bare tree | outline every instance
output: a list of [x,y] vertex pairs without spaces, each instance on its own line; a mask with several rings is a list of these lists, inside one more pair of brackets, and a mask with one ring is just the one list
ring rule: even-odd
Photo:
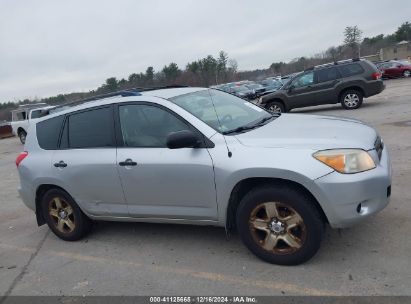
[[360,57],[360,47],[362,32],[358,27],[359,26],[349,26],[345,28],[344,32],[345,40],[344,38],[344,42],[350,49],[351,47],[353,57]]

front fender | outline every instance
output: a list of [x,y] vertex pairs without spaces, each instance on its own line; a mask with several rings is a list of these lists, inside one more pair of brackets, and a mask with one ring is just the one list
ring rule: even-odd
[[280,179],[286,181],[290,181],[299,184],[308,190],[318,201],[324,210],[327,206],[322,206],[321,197],[321,192],[313,181],[334,171],[313,158],[312,154],[315,150],[307,149],[267,148],[247,147],[235,142],[236,139],[227,137],[227,142],[232,153],[232,157],[226,157],[227,153],[223,144],[223,138],[219,135],[212,139],[217,144],[215,148],[209,150],[213,160],[214,167],[218,209],[218,215],[219,223],[223,226],[225,225],[227,209],[232,191],[237,184],[243,180],[251,178],[263,178]]

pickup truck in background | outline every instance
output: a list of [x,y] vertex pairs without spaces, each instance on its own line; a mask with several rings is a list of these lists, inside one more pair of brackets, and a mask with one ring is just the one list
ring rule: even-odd
[[18,136],[22,144],[25,144],[26,137],[27,135],[27,131],[32,120],[42,117],[48,114],[48,111],[55,107],[46,105],[45,103],[38,103],[36,104],[20,105],[18,109],[11,111],[12,115],[12,119],[11,124],[13,136],[14,135]]

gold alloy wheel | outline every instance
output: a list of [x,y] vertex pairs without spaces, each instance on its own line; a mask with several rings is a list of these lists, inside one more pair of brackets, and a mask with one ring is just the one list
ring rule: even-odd
[[285,204],[277,202],[265,202],[255,207],[252,211],[249,220],[249,228],[255,242],[263,249],[270,252],[283,255],[295,252],[302,247],[306,239],[306,227],[302,218],[294,209]]
[[48,212],[50,217],[56,228],[61,232],[66,234],[72,232],[75,228],[75,219],[74,215],[73,210],[70,204],[60,197],[55,197],[48,203]]

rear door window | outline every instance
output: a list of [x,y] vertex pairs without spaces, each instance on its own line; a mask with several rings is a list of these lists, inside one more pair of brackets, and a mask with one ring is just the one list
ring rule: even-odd
[[17,118],[14,120],[19,121],[26,120],[26,112],[24,111],[20,112],[16,112],[15,114],[15,118]]
[[340,78],[340,76],[338,70],[334,67],[330,67],[332,68],[327,68],[315,71],[317,79],[318,84],[319,83],[335,80],[339,78]]
[[338,68],[340,72],[343,77],[347,77],[360,74],[364,72],[364,70],[361,66],[361,65],[357,63],[352,63],[354,64],[350,64],[339,66]]
[[68,134],[67,143],[63,135],[62,141],[63,147],[67,145],[70,149],[111,147],[115,146],[114,133],[114,124],[112,106],[90,110],[70,115],[66,121]]

